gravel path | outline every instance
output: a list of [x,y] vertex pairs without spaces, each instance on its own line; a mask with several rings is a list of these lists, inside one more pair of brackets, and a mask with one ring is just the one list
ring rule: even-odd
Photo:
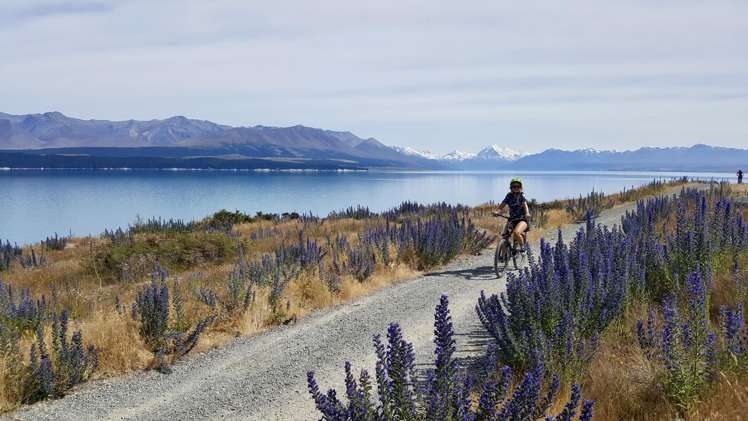
[[[186,420],[194,419],[313,420],[319,419],[306,389],[306,371],[315,370],[321,388],[335,387],[342,391],[344,361],[351,361],[356,372],[363,367],[373,373],[375,359],[371,337],[378,333],[383,334],[391,321],[398,321],[403,328],[406,338],[414,344],[419,368],[427,368],[432,362],[433,311],[442,293],[448,294],[457,337],[458,357],[466,361],[480,354],[487,340],[474,309],[480,290],[495,293],[504,289],[505,279],[496,279],[492,267],[493,250],[486,250],[482,255],[462,258],[434,272],[410,281],[401,283],[345,305],[313,314],[295,325],[276,329],[252,337],[240,338],[222,348],[194,356],[176,365],[171,375],[147,372],[89,383],[63,399],[42,402],[7,415],[11,419],[36,420],[54,419],[77,420]],[[597,221],[607,225],[620,223],[621,214],[634,205],[607,210]],[[579,227],[571,225],[564,228],[564,236],[567,240]],[[548,232],[545,238],[555,238],[555,232]]]

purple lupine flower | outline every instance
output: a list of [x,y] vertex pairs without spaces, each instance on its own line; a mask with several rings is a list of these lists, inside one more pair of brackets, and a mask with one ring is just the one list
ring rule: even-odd
[[[372,413],[372,410],[369,399],[370,398],[368,392],[364,389],[368,385],[362,384],[360,388],[351,372],[351,366],[350,362],[345,362],[345,375],[346,393],[349,403],[347,413],[348,417],[353,420],[368,420]],[[366,381],[369,375],[364,372],[361,373],[362,378]]]
[[678,363],[678,346],[677,339],[679,324],[680,326],[678,313],[675,305],[675,301],[673,297],[668,297],[663,304],[663,313],[664,325],[662,335],[662,348],[666,366],[670,370],[675,369]]
[[[139,292],[133,305],[133,314],[139,318],[140,326],[139,331],[141,336],[149,346],[155,349],[161,346],[160,342],[163,338],[168,326],[169,316],[169,290],[165,280],[165,272],[158,266],[153,275],[151,283],[145,285],[141,291]],[[157,279],[161,279],[160,283]]]
[[348,415],[336,397],[335,390],[330,390],[327,395],[321,393],[314,377],[314,372],[310,370],[307,374],[307,379],[308,389],[315,403],[317,410],[323,414],[325,420],[338,421],[345,421]]
[[430,414],[431,419],[448,419],[451,417],[450,404],[453,400],[453,392],[455,376],[455,363],[453,359],[453,355],[456,349],[455,342],[453,338],[454,332],[450,314],[448,307],[448,299],[447,295],[442,295],[440,301],[435,310],[434,336],[435,352],[435,374],[432,385],[433,392],[431,396],[432,402],[428,405],[434,412]]
[[393,403],[391,397],[392,391],[391,382],[387,370],[387,359],[385,347],[381,340],[381,335],[374,335],[373,340],[377,357],[376,367],[375,372],[379,398],[380,400],[380,411],[384,418],[392,417],[392,409]]
[[505,399],[506,396],[509,391],[511,385],[513,374],[511,367],[505,366],[500,369],[499,379],[497,383],[498,388],[497,393],[497,399],[501,401]]
[[705,349],[705,369],[706,379],[711,382],[717,380],[718,367],[716,343],[717,339],[717,335],[713,332],[709,332],[706,338]]
[[464,380],[460,386],[456,394],[455,402],[454,419],[462,421],[476,421],[476,416],[472,408],[472,402],[470,398],[470,394],[472,390],[472,381],[470,376],[465,376]]
[[702,279],[701,273],[697,264],[697,269],[688,274],[686,279],[689,314],[689,318],[693,324],[693,328],[701,331],[706,328],[707,313],[706,296],[707,289],[705,285],[706,281]]
[[541,381],[541,376],[535,369],[525,374],[521,383],[515,389],[510,401],[505,404],[498,416],[499,419],[526,419],[532,417],[535,412],[536,406],[540,395]]
[[593,416],[593,409],[595,402],[594,400],[585,400],[582,405],[582,409],[579,417],[579,421],[590,421]]
[[737,306],[735,310],[721,306],[720,309],[720,322],[726,345],[728,351],[735,355],[742,355],[745,350],[741,335],[744,328],[743,306],[741,302]]
[[697,334],[692,330],[690,323],[683,323],[681,327],[680,334],[680,341],[682,345],[685,349],[689,349],[692,347],[697,346],[696,339],[693,337]]
[[560,387],[560,380],[559,376],[555,375],[549,385],[545,395],[543,399],[539,402],[532,417],[536,419],[542,416],[548,411],[555,401],[559,391]]
[[570,398],[560,414],[559,414],[554,418],[558,421],[570,421],[574,418],[576,414],[576,410],[579,405],[579,402],[581,398],[581,386],[575,383],[572,387]]
[[493,380],[488,380],[483,386],[483,390],[479,399],[476,417],[479,420],[489,420],[493,419],[496,412],[498,388],[496,382]]
[[390,397],[393,403],[393,416],[403,418],[413,417],[416,411],[413,386],[415,357],[413,352],[412,345],[406,342],[402,336],[402,331],[400,327],[397,323],[391,323],[388,328],[387,334],[388,342],[386,357],[386,368],[390,383]]

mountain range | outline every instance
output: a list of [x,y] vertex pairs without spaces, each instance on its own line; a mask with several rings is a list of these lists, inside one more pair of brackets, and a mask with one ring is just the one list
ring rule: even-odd
[[171,158],[175,167],[188,166],[190,160],[209,157],[215,160],[227,160],[229,166],[245,167],[249,160],[262,160],[260,167],[276,168],[278,162],[293,163],[301,168],[309,167],[309,161],[325,161],[327,166],[346,168],[379,167],[409,167],[418,168],[431,166],[426,159],[404,155],[372,138],[362,139],[351,133],[318,129],[298,125],[284,128],[260,126],[248,127],[233,127],[178,116],[160,120],[136,121],[85,120],[67,117],[57,111],[40,114],[14,115],[0,113],[0,150],[21,152],[27,155],[75,155],[80,162],[83,156],[118,158],[134,161],[138,158]]
[[386,145],[373,138],[361,138],[349,132],[326,130],[302,126],[282,127],[255,126],[249,127],[235,127],[178,116],[160,120],[137,121],[86,120],[68,117],[57,111],[38,114],[15,115],[0,113],[0,167],[20,168],[198,168],[237,169],[350,169],[387,168],[478,170],[639,170],[702,171],[732,171],[741,166],[748,166],[748,150],[697,145],[691,147],[647,148],[621,152],[611,151],[550,149],[536,154],[525,154],[497,145],[488,146],[475,153],[456,151],[441,156],[407,147]]

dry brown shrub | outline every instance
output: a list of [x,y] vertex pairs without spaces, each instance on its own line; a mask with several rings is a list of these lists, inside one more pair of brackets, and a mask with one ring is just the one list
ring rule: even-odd
[[586,399],[595,399],[594,420],[649,420],[672,419],[675,412],[657,385],[659,368],[651,363],[641,351],[635,332],[635,320],[646,317],[646,309],[642,307],[631,312],[625,320],[611,325],[601,338],[600,345],[583,379],[583,394]]
[[748,384],[745,380],[738,377],[721,373],[721,377],[718,383],[714,386],[712,393],[699,402],[688,412],[687,417],[690,420],[694,420],[715,421],[719,420],[732,421],[744,420],[748,411]]
[[7,352],[0,353],[0,384],[0,413],[12,410],[18,407],[22,398],[21,393],[21,371],[24,364],[19,354]]
[[293,314],[329,307],[337,301],[328,287],[318,276],[307,273],[302,275],[300,278],[290,283],[286,290],[285,294],[297,311]]
[[352,278],[344,278],[339,295],[341,302],[346,302],[371,293],[396,283],[408,279],[412,279],[418,276],[420,273],[405,265],[399,265],[386,271],[376,273],[371,278],[364,282],[360,282]]
[[97,371],[97,377],[103,377],[143,369],[150,363],[153,357],[139,336],[137,323],[128,315],[129,309],[120,314],[110,309],[102,309],[83,321],[76,323],[74,327],[80,329],[85,343],[94,345],[99,353],[99,367]]

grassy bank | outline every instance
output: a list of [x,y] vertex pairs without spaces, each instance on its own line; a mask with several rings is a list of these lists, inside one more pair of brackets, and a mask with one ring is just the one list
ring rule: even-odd
[[[88,379],[152,368],[168,372],[171,361],[192,352],[219,346],[239,335],[248,335],[279,324],[292,323],[312,311],[348,301],[443,264],[462,254],[475,254],[490,244],[500,225],[490,214],[493,205],[474,207],[405,203],[386,212],[375,213],[365,208],[350,208],[322,218],[309,215],[251,215],[222,211],[198,222],[156,220],[138,221],[126,229],[108,232],[97,238],[51,238],[40,244],[18,248],[8,245],[2,253],[0,308],[2,315],[0,372],[4,385],[0,401],[3,410],[50,396],[60,396],[69,388]],[[569,202],[533,205],[536,237],[544,228],[560,225],[574,219],[576,210]],[[628,200],[672,187],[657,183],[626,194]],[[613,207],[622,194],[608,197]]]

